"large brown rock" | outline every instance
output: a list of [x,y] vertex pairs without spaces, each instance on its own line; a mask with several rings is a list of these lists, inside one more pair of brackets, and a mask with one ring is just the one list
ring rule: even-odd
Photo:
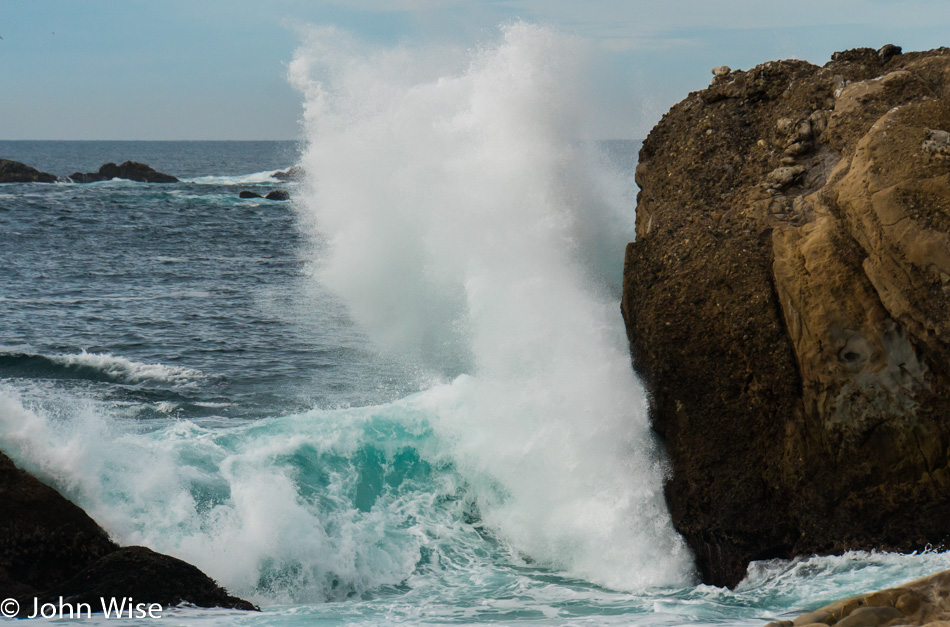
[[950,626],[950,571],[944,571],[905,584],[898,587],[856,596],[838,601],[799,616],[792,620],[775,621],[764,627],[801,627],[817,625],[833,625],[837,627],[901,627],[918,626],[941,627]]
[[856,549],[914,550],[950,537],[950,157],[950,49],[904,54],[889,47],[839,52],[822,68],[798,60],[767,63],[748,71],[720,72],[708,89],[692,94],[668,112],[643,143],[638,170],[637,240],[627,248],[622,306],[635,365],[650,388],[654,429],[662,435],[674,470],[665,490],[673,521],[694,551],[704,581],[732,586],[743,577],[749,560]]

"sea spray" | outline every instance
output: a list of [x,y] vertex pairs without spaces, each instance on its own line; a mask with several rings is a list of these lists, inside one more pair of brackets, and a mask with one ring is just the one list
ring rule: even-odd
[[461,479],[444,458],[424,415],[404,402],[378,407],[332,411],[315,410],[301,415],[257,420],[238,427],[207,429],[185,420],[137,428],[111,418],[107,404],[77,403],[74,396],[59,398],[64,407],[58,412],[56,398],[47,398],[43,409],[25,402],[14,388],[0,385],[0,447],[31,472],[75,500],[121,544],[142,544],[193,563],[234,592],[264,604],[340,600],[403,583],[417,572],[440,572],[449,562],[477,563],[485,554],[484,542],[472,526],[460,524],[468,507]]
[[[305,94],[309,146],[301,160],[309,179],[299,205],[322,254],[315,261],[320,279],[344,299],[355,317],[381,345],[412,357],[453,381],[432,387],[412,401],[424,411],[476,498],[481,516],[493,532],[529,559],[616,589],[634,589],[689,581],[691,559],[670,523],[662,500],[662,458],[649,429],[644,393],[631,370],[613,285],[622,259],[622,242],[633,237],[630,210],[616,207],[617,194],[609,194],[583,140],[584,119],[597,113],[581,100],[583,64],[578,43],[536,26],[517,23],[503,29],[500,43],[476,51],[449,70],[447,54],[433,73],[431,51],[391,50],[360,54],[334,31],[316,30],[290,66],[292,79]],[[613,248],[615,275],[603,275],[602,248]]]
[[[0,449],[82,506],[122,544],[141,544],[192,562],[236,594],[264,604],[395,598],[402,614],[458,620],[476,600],[519,597],[516,607],[485,605],[485,617],[548,616],[551,603],[571,607],[578,594],[596,605],[608,593],[582,580],[628,590],[688,582],[690,559],[662,507],[662,460],[647,424],[644,395],[630,368],[616,301],[620,255],[633,230],[622,181],[601,168],[579,130],[590,109],[581,101],[577,44],[540,28],[517,24],[505,30],[499,45],[419,64],[412,50],[389,50],[372,57],[325,40],[333,55],[302,48],[292,69],[307,92],[311,144],[303,163],[310,176],[297,196],[302,218],[312,232],[316,277],[333,288],[376,342],[429,370],[420,391],[379,405],[260,415],[256,420],[128,420],[122,402],[94,396],[99,388],[10,382],[0,386]],[[204,367],[183,377],[150,377],[148,385],[173,391],[193,382],[198,393],[216,373]],[[81,364],[98,372],[134,361],[114,351],[107,360]],[[319,332],[349,337],[348,326],[328,317]],[[84,376],[109,385],[132,384],[128,367],[121,378]],[[149,363],[158,373],[180,366]],[[317,69],[314,55],[332,65]],[[314,311],[336,311],[324,301]]]

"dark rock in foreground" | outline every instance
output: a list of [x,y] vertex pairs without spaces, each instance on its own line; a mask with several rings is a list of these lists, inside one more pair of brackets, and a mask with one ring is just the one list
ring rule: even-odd
[[898,587],[844,599],[799,616],[792,621],[786,620],[769,623],[766,627],[794,627],[834,625],[840,627],[902,627],[919,626],[945,627],[950,624],[950,570],[913,581]]
[[80,508],[64,498],[58,492],[15,466],[8,457],[0,453],[0,598],[35,591],[66,580],[104,556],[116,551],[119,547],[109,539],[108,534]]
[[[243,599],[231,596],[211,579],[197,568],[181,560],[155,552],[145,547],[134,546],[122,548],[97,561],[70,579],[38,596],[40,603],[57,603],[60,597],[72,604],[87,603],[95,610],[101,611],[100,598],[131,598],[136,602],[157,603],[167,607],[187,602],[200,607],[218,607],[251,611],[259,609]],[[32,605],[27,606],[21,601],[21,607],[25,610]]]
[[260,194],[246,190],[242,190],[239,194],[239,198],[245,199],[262,198],[261,194]]
[[42,182],[43,183],[50,183],[55,182],[59,179],[51,174],[39,171],[22,163],[5,159],[0,159],[0,183]]
[[30,614],[35,598],[56,603],[60,596],[71,602],[89,602],[94,610],[101,611],[100,597],[133,597],[136,603],[159,603],[167,606],[185,602],[204,607],[219,607],[248,610],[256,608],[246,601],[230,596],[212,580],[195,567],[175,558],[156,553],[143,547],[119,548],[83,510],[40,481],[16,467],[8,457],[0,452],[0,598],[19,598],[22,612]]
[[127,161],[119,165],[112,163],[107,163],[102,166],[97,173],[74,173],[68,176],[75,183],[87,183],[112,180],[116,178],[148,183],[173,183],[179,181],[176,177],[155,171],[148,165],[136,162]]
[[746,72],[721,68],[710,87],[687,97],[664,116],[644,142],[638,168],[637,240],[627,248],[622,307],[635,364],[650,389],[653,426],[664,439],[673,470],[665,491],[673,522],[693,550],[704,582],[732,586],[742,579],[750,560],[861,549],[911,551],[950,539],[950,79],[950,49],[904,54],[894,47],[840,52],[823,68],[799,60],[766,63]]

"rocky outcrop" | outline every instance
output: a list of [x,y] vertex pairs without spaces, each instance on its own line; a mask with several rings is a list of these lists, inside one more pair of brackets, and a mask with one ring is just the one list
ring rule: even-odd
[[290,199],[290,194],[284,190],[273,190],[264,196],[255,192],[247,190],[242,190],[239,194],[239,198],[244,199],[249,199],[262,198],[275,201],[285,201]]
[[[147,548],[134,546],[120,549],[97,561],[70,579],[38,596],[39,603],[57,603],[60,596],[72,604],[86,603],[95,608],[101,608],[100,598],[133,598],[135,602],[156,603],[166,607],[178,605],[185,602],[201,607],[217,607],[252,611],[258,608],[242,599],[230,595],[196,567],[175,558],[155,552]],[[26,613],[33,604],[20,602],[21,609]]]
[[732,586],[744,576],[749,560],[860,549],[914,550],[950,539],[950,67],[950,49],[904,54],[895,46],[839,52],[823,68],[801,61],[771,62],[743,72],[720,67],[710,87],[692,94],[668,112],[643,143],[638,169],[637,240],[627,248],[622,307],[635,364],[650,389],[653,425],[665,442],[673,470],[665,490],[673,522],[693,549],[704,581]]
[[14,183],[33,182],[52,183],[58,181],[57,177],[48,173],[39,171],[31,167],[19,162],[5,159],[0,159],[0,183]]
[[280,181],[298,181],[303,178],[304,172],[300,166],[293,166],[285,170],[276,172],[271,176]]
[[108,538],[108,534],[80,508],[64,498],[56,491],[15,466],[9,458],[0,453],[0,597],[17,596],[17,592],[34,593],[50,585],[67,580],[88,566],[120,548]]
[[95,173],[83,173],[77,172],[68,176],[75,183],[87,183],[112,180],[116,178],[148,183],[174,183],[180,181],[176,177],[156,171],[149,166],[138,162],[126,161],[119,165],[112,163],[107,163],[100,167],[99,171]]
[[792,620],[770,622],[766,627],[821,627],[832,625],[839,627],[863,627],[918,626],[945,627],[950,624],[950,570],[913,581],[898,587],[845,599],[801,615]]
[[72,603],[90,602],[93,608],[100,608],[99,597],[132,597],[137,602],[173,605],[186,602],[203,607],[221,607],[239,609],[257,609],[248,602],[229,595],[212,580],[196,568],[180,560],[140,547],[121,548],[82,510],[51,488],[17,467],[8,457],[0,453],[0,598],[19,598],[21,609],[28,614],[35,600],[55,602],[61,597]]

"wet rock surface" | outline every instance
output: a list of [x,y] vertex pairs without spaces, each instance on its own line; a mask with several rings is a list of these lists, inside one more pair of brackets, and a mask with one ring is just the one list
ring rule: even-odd
[[70,578],[94,562],[120,548],[109,538],[107,533],[80,508],[61,496],[58,492],[16,467],[8,457],[0,453],[0,598],[15,596],[18,592],[29,593]]
[[751,560],[858,549],[913,550],[944,543],[950,536],[950,66],[950,49],[902,54],[896,46],[840,52],[823,68],[801,61],[770,62],[747,71],[719,72],[708,89],[690,95],[667,113],[643,143],[638,169],[637,241],[627,247],[622,305],[635,366],[650,388],[654,427],[664,440],[673,471],[665,490],[673,521],[695,553],[703,580],[718,585],[735,585]]
[[950,571],[946,571],[913,581],[898,587],[848,598],[801,615],[792,620],[773,621],[765,627],[812,627],[833,625],[837,627],[878,627],[919,626],[942,627],[950,625]]
[[107,533],[80,508],[51,488],[17,467],[6,455],[0,452],[0,598],[18,598],[23,616],[30,613],[36,601],[57,603],[60,596],[70,603],[89,602],[94,611],[101,611],[100,597],[113,598],[132,597],[136,603],[157,603],[168,606],[186,602],[203,607],[220,607],[247,610],[256,609],[251,603],[230,595],[194,566],[143,547],[120,547],[109,538]]
[[[155,552],[145,547],[135,546],[122,548],[97,561],[70,579],[38,596],[39,603],[57,603],[60,597],[72,604],[87,603],[96,611],[101,611],[100,599],[131,598],[136,602],[157,603],[165,607],[175,606],[185,601],[199,607],[218,607],[251,611],[259,609],[243,599],[231,596],[211,579],[195,567],[181,560]],[[22,611],[28,611],[32,604],[21,602]]]

